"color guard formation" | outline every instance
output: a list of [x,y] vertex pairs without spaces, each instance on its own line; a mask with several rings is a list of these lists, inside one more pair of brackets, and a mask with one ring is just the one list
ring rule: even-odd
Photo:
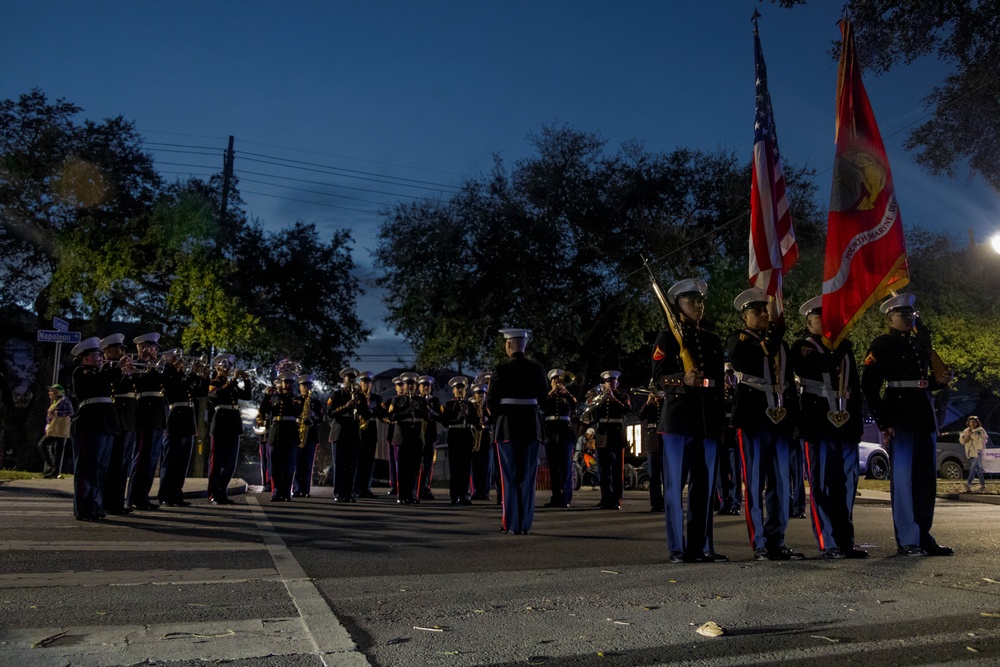
[[[391,493],[402,506],[434,499],[431,488],[437,428],[446,429],[450,503],[460,506],[488,500],[495,483],[502,508],[501,532],[527,536],[533,527],[538,456],[543,443],[551,482],[550,508],[568,508],[573,500],[578,415],[589,428],[580,441],[592,445],[601,492],[600,509],[621,510],[627,450],[625,419],[636,411],[645,422],[652,511],[664,513],[669,562],[727,562],[714,548],[713,514],[724,492],[721,514],[745,514],[750,549],[755,560],[801,560],[805,555],[785,544],[794,475],[790,456],[801,441],[811,491],[808,512],[822,559],[867,558],[855,541],[853,506],[858,480],[858,447],[863,431],[863,395],[879,428],[891,437],[892,501],[898,553],[908,556],[951,555],[931,534],[935,493],[935,414],[930,392],[947,386],[952,377],[933,352],[928,331],[916,314],[912,294],[895,295],[880,306],[890,330],[873,341],[860,370],[847,341],[832,351],[823,344],[820,296],[799,307],[807,335],[789,345],[783,319],[771,320],[767,293],[753,287],[732,302],[746,326],[723,339],[702,327],[708,285],[692,277],[675,283],[662,298],[670,326],[659,333],[652,351],[651,384],[642,407],[620,388],[618,370],[602,371],[601,382],[581,406],[567,387],[576,377],[561,369],[546,370],[526,355],[529,329],[501,329],[508,359],[474,380],[459,375],[448,382],[453,397],[443,404],[433,395],[434,377],[407,372],[393,379],[394,395],[384,401],[372,391],[373,374],[346,367],[325,403],[313,394],[315,380],[287,359],[276,364],[274,385],[265,388],[255,423],[264,433],[262,448],[263,479],[274,503],[310,496],[320,425],[327,422],[334,447],[334,503],[376,497],[371,488],[380,420],[386,424]],[[251,399],[251,378],[225,353],[213,359],[211,376],[205,359],[193,360],[175,349],[160,353],[158,333],[135,337],[136,354],[127,354],[123,335],[87,339],[72,349],[78,363],[72,381],[79,406],[74,416],[75,514],[79,520],[98,521],[108,515],[187,505],[182,492],[196,430],[195,401],[208,398],[211,446],[208,476],[209,503],[231,505],[226,489],[235,472],[243,428],[239,403]],[[161,480],[156,504],[149,495],[157,468]]]

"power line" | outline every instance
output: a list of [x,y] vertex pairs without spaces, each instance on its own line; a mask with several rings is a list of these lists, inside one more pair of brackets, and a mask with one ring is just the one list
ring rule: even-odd
[[243,178],[242,181],[247,182],[261,184],[269,186],[285,188],[285,189],[325,196],[331,196],[343,199],[378,205],[385,205],[386,203],[342,195],[336,195],[328,193],[285,185],[277,184],[255,179]]
[[[315,181],[271,174],[246,170],[238,169],[237,172],[248,174],[298,182],[315,185],[341,188],[359,191],[398,197],[403,197],[415,199],[420,199],[420,196],[374,190],[352,186],[348,186],[319,181]],[[324,195],[330,193],[320,193]]]
[[[447,189],[458,192],[462,189],[456,186],[402,177],[394,177],[376,173],[308,162],[249,152],[239,151],[238,154],[248,160],[309,171],[327,170],[331,173],[364,180],[373,180],[369,177],[385,178],[392,179],[392,181],[378,181],[401,185],[414,184],[407,187],[419,187],[423,189]],[[278,160],[292,164],[284,164],[271,162],[267,160]]]
[[344,210],[369,214],[377,216],[379,212],[375,211],[358,209],[319,202],[315,202],[265,193],[247,190],[243,189],[240,194],[249,194],[303,203],[315,206],[320,206]]

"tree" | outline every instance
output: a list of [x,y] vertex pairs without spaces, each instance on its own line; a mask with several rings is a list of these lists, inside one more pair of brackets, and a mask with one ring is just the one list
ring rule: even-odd
[[[544,363],[573,370],[586,384],[607,368],[636,364],[630,381],[646,383],[650,335],[663,325],[640,256],[658,258],[656,268],[664,284],[691,275],[706,275],[724,259],[742,267],[742,285],[746,284],[749,167],[727,152],[711,153],[680,149],[667,154],[651,154],[635,141],[608,155],[601,136],[564,127],[547,127],[531,138],[538,155],[517,162],[509,172],[498,158],[490,175],[466,181],[460,193],[447,202],[423,201],[398,205],[386,212],[375,253],[380,285],[387,288],[387,321],[411,343],[423,368],[453,364],[478,368],[488,366],[501,355],[496,329],[506,326],[527,326],[535,331],[532,353]],[[790,178],[793,194],[801,193],[803,226],[814,224],[815,208],[806,179]]]
[[[916,151],[916,160],[935,174],[953,175],[957,168],[966,164],[971,174],[979,173],[993,189],[1000,190],[1000,0],[942,0],[935,2],[911,2],[900,0],[849,0],[843,7],[855,26],[858,60],[878,75],[900,64],[907,64],[931,54],[955,67],[941,86],[935,86],[925,99],[934,110],[932,118],[912,131],[905,145],[908,150]],[[806,0],[773,0],[786,7],[805,4]]]

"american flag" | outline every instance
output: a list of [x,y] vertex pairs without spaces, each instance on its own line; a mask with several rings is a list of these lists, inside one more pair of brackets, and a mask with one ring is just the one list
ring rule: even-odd
[[786,194],[786,184],[781,164],[770,96],[767,87],[766,70],[755,18],[754,25],[756,108],[753,154],[749,254],[749,278],[751,284],[765,290],[777,300],[778,315],[781,311],[781,280],[783,272],[790,270],[798,258],[798,251]]

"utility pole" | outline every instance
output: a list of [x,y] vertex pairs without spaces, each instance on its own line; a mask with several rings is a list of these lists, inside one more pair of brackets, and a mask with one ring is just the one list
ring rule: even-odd
[[234,136],[230,135],[228,141],[228,147],[224,159],[223,181],[221,197],[220,223],[224,225],[226,221],[228,208],[228,200],[234,160]]

